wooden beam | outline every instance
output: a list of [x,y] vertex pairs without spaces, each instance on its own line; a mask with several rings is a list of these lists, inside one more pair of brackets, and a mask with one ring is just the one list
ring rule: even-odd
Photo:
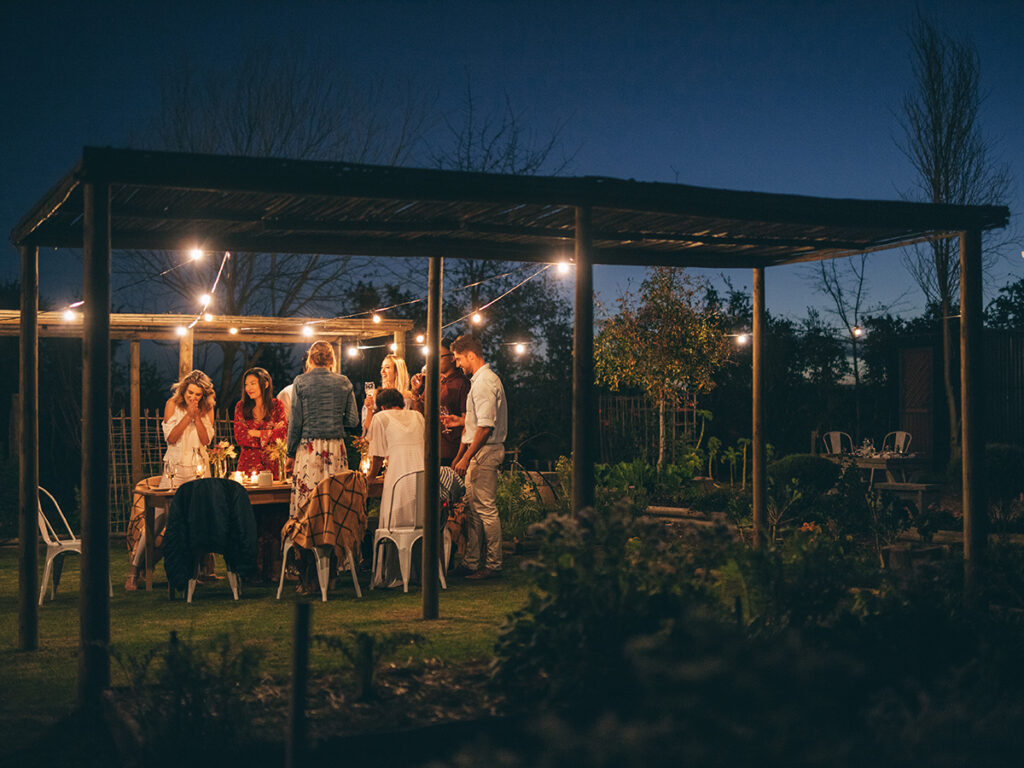
[[424,411],[425,419],[424,455],[425,479],[424,485],[425,501],[424,529],[422,551],[422,618],[426,620],[438,619],[439,613],[439,576],[438,569],[441,551],[439,479],[440,461],[440,423],[439,418],[440,384],[439,350],[441,338],[441,323],[443,288],[443,259],[438,256],[430,259],[428,278],[428,300],[426,344],[430,351],[426,358],[426,379]]
[[192,371],[194,366],[194,342],[192,329],[186,328],[185,333],[178,336],[179,340],[179,359],[178,380],[180,381]]
[[19,395],[20,428],[18,445],[19,459],[19,630],[18,649],[24,651],[37,650],[39,641],[38,620],[38,488],[39,474],[38,451],[38,338],[37,328],[38,296],[38,248],[24,245],[21,250],[21,309]]
[[596,458],[596,412],[593,388],[594,375],[593,346],[593,290],[591,225],[592,217],[590,208],[582,207],[576,209],[575,266],[575,311],[573,373],[573,431],[572,442],[573,460],[572,489],[573,513],[594,505],[594,466]]
[[752,494],[753,529],[755,546],[764,546],[766,539],[767,478],[766,465],[765,405],[765,363],[764,358],[766,325],[765,318],[765,301],[764,268],[753,269],[753,288],[752,305],[753,311],[752,344]]
[[141,434],[141,375],[140,342],[133,339],[130,343],[130,402],[132,485],[138,483],[143,477]]
[[100,695],[110,684],[109,653],[110,630],[109,579],[109,439],[110,361],[109,320],[111,299],[110,278],[110,189],[105,184],[86,184],[85,189],[85,233],[83,295],[84,302],[83,362],[82,493],[81,637],[78,689],[79,704],[83,709],[95,711],[100,705]]
[[965,583],[965,596],[971,601],[980,593],[979,572],[984,559],[987,540],[987,496],[985,484],[985,450],[983,384],[986,372],[983,367],[982,323],[983,319],[981,233],[977,230],[967,230],[960,235],[960,270],[961,312],[960,325],[962,494]]
[[[392,342],[395,346],[396,349],[395,354],[404,360],[406,356],[406,335],[405,331],[396,331],[392,334]],[[428,289],[428,306],[429,304],[429,287]]]

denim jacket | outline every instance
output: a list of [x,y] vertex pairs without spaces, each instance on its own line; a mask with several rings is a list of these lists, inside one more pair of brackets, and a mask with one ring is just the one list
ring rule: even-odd
[[316,368],[295,378],[288,431],[287,451],[289,457],[294,457],[300,441],[316,439],[342,439],[345,433],[345,427],[351,429],[359,426],[359,417],[351,382],[346,376],[331,372],[323,368]]

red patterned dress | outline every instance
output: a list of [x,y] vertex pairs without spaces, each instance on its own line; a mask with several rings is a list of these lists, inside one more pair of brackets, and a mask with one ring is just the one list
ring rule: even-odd
[[[242,401],[237,402],[234,418],[234,437],[241,450],[236,469],[246,475],[264,470],[272,471],[274,479],[278,479],[279,469],[278,462],[267,456],[264,449],[279,439],[287,442],[287,420],[283,405],[277,398],[273,398],[271,418],[266,420],[244,419]],[[249,434],[249,430],[260,430],[260,436],[256,437]]]

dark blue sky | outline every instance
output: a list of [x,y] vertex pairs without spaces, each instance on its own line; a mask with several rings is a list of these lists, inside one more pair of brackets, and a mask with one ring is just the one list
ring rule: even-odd
[[[141,128],[158,109],[157,82],[184,54],[201,67],[217,67],[255,46],[274,48],[300,43],[321,49],[340,70],[436,89],[438,109],[456,109],[470,74],[477,95],[498,98],[504,91],[540,134],[563,122],[566,147],[577,150],[570,172],[750,190],[893,200],[912,183],[912,170],[895,146],[899,101],[911,82],[907,34],[914,12],[913,2],[555,2],[250,2],[18,3],[0,16],[0,113],[5,117],[0,154],[0,228],[6,236],[23,213],[75,162],[85,144],[147,147]],[[1010,202],[1012,219],[1023,211],[1024,133],[1022,109],[1024,2],[935,0],[919,4],[948,29],[971,36],[980,51],[985,102],[982,125],[1017,179]],[[871,299],[890,302],[905,294],[897,309],[909,315],[920,311],[922,298],[894,251],[871,256]],[[806,278],[806,267],[769,269],[766,281],[769,308],[776,313],[801,316],[808,305],[827,305]],[[992,270],[989,291],[1024,275],[1023,244],[1007,244]],[[602,300],[608,303],[638,272],[602,266],[595,275]],[[59,275],[49,273],[43,254],[42,292],[64,296],[73,291]],[[0,280],[18,276],[17,252],[8,243],[0,247]],[[733,273],[737,286],[749,286],[748,271]]]

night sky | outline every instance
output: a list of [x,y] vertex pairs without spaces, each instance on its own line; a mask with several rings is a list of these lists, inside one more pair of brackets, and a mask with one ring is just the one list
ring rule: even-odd
[[[568,172],[759,191],[894,200],[912,185],[912,170],[895,145],[899,102],[911,84],[908,33],[914,12],[913,2],[506,2],[250,2],[8,3],[0,21],[0,109],[4,122],[0,156],[0,226],[6,237],[20,218],[80,156],[82,145],[150,147],[141,129],[159,110],[157,82],[185,56],[201,67],[219,67],[251,49],[298,45],[323,51],[340,71],[417,84],[437,92],[437,110],[455,112],[470,78],[477,97],[498,103],[504,92],[540,136],[565,123],[564,146],[575,154]],[[1015,177],[1010,223],[1022,212],[1024,173],[1022,110],[1024,2],[936,0],[919,4],[947,29],[970,36],[980,51],[985,104],[981,124]],[[894,251],[871,256],[870,302],[890,302],[905,293],[895,309],[908,316],[919,313],[924,301]],[[807,266],[769,269],[766,280],[769,310],[780,315],[802,316],[807,306],[827,306],[808,280]],[[41,292],[61,302],[74,298],[79,288],[47,265],[75,264],[75,257],[41,254]],[[988,293],[1024,273],[1021,241],[1007,244],[991,272]],[[595,276],[602,301],[610,302],[640,271],[598,266]],[[0,280],[18,277],[17,253],[8,243],[0,248]],[[738,287],[750,286],[748,270],[731,274]]]

